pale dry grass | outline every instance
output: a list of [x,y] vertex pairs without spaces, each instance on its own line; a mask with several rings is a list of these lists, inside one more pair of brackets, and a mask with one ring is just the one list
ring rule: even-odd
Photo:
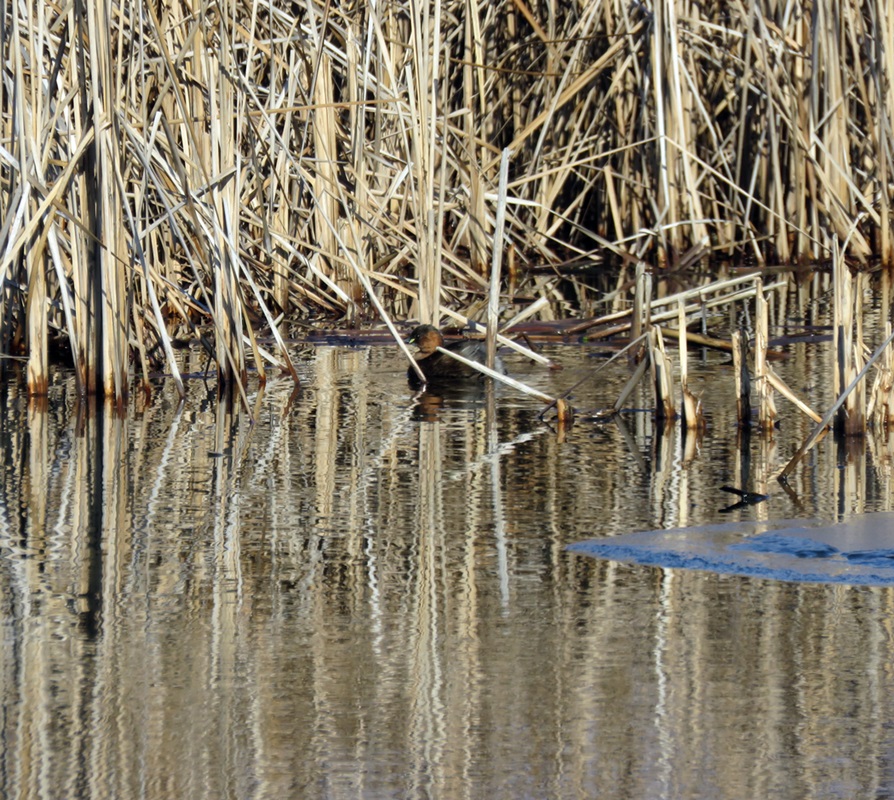
[[[827,258],[835,238],[849,238],[850,258],[894,260],[889,223],[894,16],[885,4],[658,1],[651,5],[608,0],[587,3],[465,2],[293,3],[144,4],[127,0],[7,5],[0,31],[6,69],[0,87],[0,354],[28,353],[31,391],[46,391],[46,346],[54,330],[69,336],[81,389],[124,397],[133,361],[145,376],[156,361],[177,378],[171,339],[203,333],[225,383],[242,388],[250,364],[273,362],[295,374],[277,327],[286,319],[323,314],[355,323],[382,313],[436,322],[448,311],[483,318],[493,255],[501,152],[510,154],[499,249],[511,248],[512,296],[523,302],[565,300],[556,278],[526,268],[606,257],[663,268],[712,255],[799,262]],[[504,293],[498,312],[505,320],[519,311]],[[274,345],[264,350],[253,333],[272,331]]]

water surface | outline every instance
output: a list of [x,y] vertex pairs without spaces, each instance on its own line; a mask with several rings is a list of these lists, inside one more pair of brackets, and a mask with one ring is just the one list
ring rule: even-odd
[[[596,536],[729,521],[813,516],[835,521],[890,508],[891,444],[875,437],[859,444],[821,443],[792,476],[792,497],[771,480],[812,426],[782,404],[783,427],[770,437],[738,434],[726,357],[709,354],[689,368],[709,410],[709,429],[702,438],[655,430],[648,414],[629,414],[623,427],[581,421],[566,432],[541,422],[539,404],[505,389],[440,398],[414,396],[394,348],[315,348],[300,352],[301,394],[282,378],[249,396],[255,417],[219,406],[199,379],[180,408],[170,385],[161,385],[150,399],[135,397],[124,415],[74,403],[70,379],[60,376],[46,405],[29,404],[14,382],[0,395],[0,618],[4,645],[0,653],[0,796],[41,798],[566,797],[638,798],[883,797],[894,791],[892,599],[889,588],[802,584],[617,563],[567,551],[568,544]],[[558,392],[600,362],[594,348],[556,348],[548,351],[566,370],[551,373],[507,358],[507,366],[545,391]],[[815,350],[796,348],[779,370],[820,406],[829,399],[816,375],[824,365]],[[579,407],[610,406],[628,375],[621,364],[575,392]],[[771,493],[769,502],[723,514],[722,483]]]

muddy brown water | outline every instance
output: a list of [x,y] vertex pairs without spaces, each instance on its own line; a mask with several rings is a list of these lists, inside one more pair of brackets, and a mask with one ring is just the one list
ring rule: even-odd
[[[630,413],[623,427],[581,421],[562,434],[539,421],[540,405],[507,389],[437,398],[414,396],[394,347],[318,347],[299,351],[303,390],[296,399],[286,378],[251,393],[255,419],[220,407],[196,379],[182,408],[167,384],[148,401],[135,397],[125,415],[77,410],[69,377],[59,376],[46,406],[29,406],[14,382],[0,393],[0,618],[2,622],[0,796],[43,798],[628,798],[883,797],[894,793],[894,596],[889,589],[788,583],[613,563],[568,553],[566,545],[596,535],[742,519],[815,516],[833,520],[891,507],[892,443],[876,437],[847,445],[824,440],[794,472],[790,497],[769,480],[812,427],[781,400],[782,428],[771,436],[740,437],[726,356],[696,353],[690,367],[696,391],[703,392],[710,425],[702,438],[683,437],[678,427],[659,437],[647,413]],[[600,361],[595,348],[551,347],[547,353],[566,368],[553,373],[506,356],[508,369],[547,392],[559,392]],[[796,344],[777,370],[820,409],[828,401],[826,353]],[[628,374],[619,364],[576,391],[578,407],[610,406]],[[721,515],[730,498],[717,490],[722,483],[771,492],[769,501]]]

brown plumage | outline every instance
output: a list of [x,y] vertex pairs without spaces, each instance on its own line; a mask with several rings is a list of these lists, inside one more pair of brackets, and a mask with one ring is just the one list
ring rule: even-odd
[[[413,330],[407,341],[411,344],[415,344],[418,348],[415,358],[428,383],[439,383],[444,384],[456,381],[466,381],[482,379],[483,374],[436,350],[440,347],[456,352],[467,359],[484,363],[486,356],[486,348],[482,342],[463,340],[446,345],[441,332],[433,325],[420,325]],[[419,385],[420,381],[414,369],[408,368],[408,378],[413,385]]]

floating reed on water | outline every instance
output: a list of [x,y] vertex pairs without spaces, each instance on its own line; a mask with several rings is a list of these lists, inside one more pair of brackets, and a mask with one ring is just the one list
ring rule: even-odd
[[[549,294],[573,307],[587,288],[535,270],[572,259],[587,265],[601,258],[661,267],[713,255],[789,262],[827,258],[835,238],[850,237],[850,258],[894,263],[889,191],[894,43],[885,8],[841,1],[790,8],[769,0],[746,4],[663,0],[651,6],[616,2],[476,5],[453,0],[359,4],[307,3],[278,8],[256,2],[196,7],[175,0],[160,7],[120,0],[65,5],[7,4],[0,40],[8,70],[0,91],[0,359],[28,354],[31,392],[46,392],[48,341],[67,337],[81,390],[125,397],[134,363],[176,374],[171,339],[204,336],[224,382],[242,387],[249,367],[269,362],[292,369],[275,326],[299,316],[324,314],[357,323],[369,312],[368,285],[394,317],[434,318],[443,305],[471,315],[481,314],[502,150],[513,152],[505,199],[505,246],[512,249],[513,301],[527,303]],[[262,350],[251,326],[273,335],[276,350]],[[501,301],[504,319],[517,311]]]

